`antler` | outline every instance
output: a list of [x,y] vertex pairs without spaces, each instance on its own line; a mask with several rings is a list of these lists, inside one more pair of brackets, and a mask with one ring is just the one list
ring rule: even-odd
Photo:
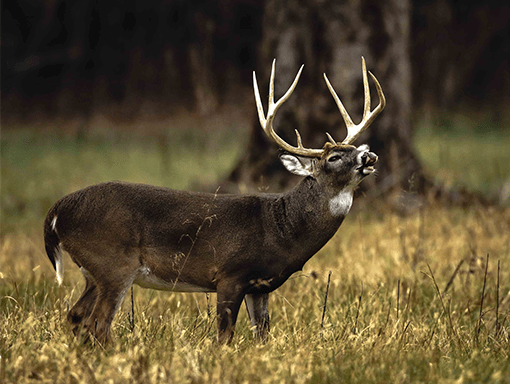
[[297,129],[295,130],[297,138],[297,148],[287,143],[276,134],[273,128],[273,122],[276,113],[282,104],[290,97],[296,86],[304,66],[302,65],[295,78],[291,86],[285,94],[274,104],[274,94],[275,60],[274,60],[272,65],[270,80],[269,97],[269,101],[267,117],[265,117],[257,82],[255,71],[253,73],[253,79],[254,91],[260,123],[265,133],[283,149],[287,152],[306,157],[319,157],[323,154],[323,149],[308,149],[303,147],[301,137]]
[[[370,91],[368,82],[366,66],[364,57],[362,57],[362,65],[364,89],[365,100],[364,107],[364,111],[362,120],[358,125],[354,124],[341,101],[327,78],[326,74],[324,74],[324,78],[329,89],[339,109],[347,128],[348,133],[346,138],[342,142],[341,144],[351,144],[358,138],[360,134],[368,128],[368,127],[384,108],[386,104],[386,100],[381,87],[375,76],[370,71],[369,73],[375,83],[380,102],[378,106],[372,111],[370,111]],[[329,141],[333,140],[328,134]]]

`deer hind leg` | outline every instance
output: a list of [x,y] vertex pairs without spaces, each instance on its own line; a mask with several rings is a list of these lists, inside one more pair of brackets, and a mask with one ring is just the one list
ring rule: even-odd
[[253,335],[256,340],[264,342],[267,340],[268,335],[270,328],[270,323],[268,307],[268,298],[269,294],[247,294],[245,297],[245,302],[250,320],[251,322]]
[[83,326],[99,343],[103,344],[107,343],[110,337],[110,330],[113,319],[125,296],[127,291],[132,284],[132,279],[120,283],[116,283],[109,281],[97,281],[97,297],[91,313],[83,322]]
[[90,316],[96,301],[97,295],[97,285],[92,277],[85,269],[81,268],[82,272],[84,275],[86,282],[86,286],[80,298],[69,312],[67,316],[68,321],[73,325],[73,331],[76,336],[79,332],[82,321],[86,318]]
[[83,331],[85,343],[94,339],[103,344],[107,342],[109,338],[111,324],[115,315],[123,300],[127,291],[132,284],[140,266],[140,255],[138,249],[122,249],[115,244],[109,246],[101,245],[97,242],[75,243],[63,248],[72,248],[68,252],[74,262],[79,266],[86,280],[86,287],[81,297],[69,313],[68,318],[71,323],[76,325],[77,332]]
[[217,286],[217,314],[218,336],[218,342],[224,344],[230,343],[233,337],[238,314],[244,295],[237,284],[222,284]]

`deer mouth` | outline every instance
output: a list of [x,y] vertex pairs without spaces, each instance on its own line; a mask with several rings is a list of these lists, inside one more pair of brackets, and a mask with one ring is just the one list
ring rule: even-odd
[[372,166],[362,166],[357,169],[359,173],[363,175],[364,176],[366,176],[375,172],[375,168]]

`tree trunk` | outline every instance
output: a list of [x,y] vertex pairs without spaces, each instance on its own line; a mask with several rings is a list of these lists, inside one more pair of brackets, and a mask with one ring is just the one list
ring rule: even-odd
[[[305,147],[321,148],[326,140],[325,132],[330,132],[337,141],[342,141],[346,134],[345,125],[323,79],[322,73],[326,73],[354,121],[360,122],[363,108],[363,88],[361,66],[361,56],[365,57],[368,69],[375,74],[381,84],[387,99],[387,107],[355,144],[368,143],[373,151],[379,155],[378,177],[363,184],[370,189],[377,182],[379,192],[404,189],[421,188],[422,179],[420,165],[413,152],[411,144],[411,72],[409,54],[410,22],[411,9],[409,0],[393,0],[381,2],[374,0],[339,2],[334,0],[314,1],[288,1],[283,7],[281,1],[267,0],[265,4],[262,28],[262,36],[257,74],[262,96],[265,100],[272,58],[277,57],[275,89],[277,98],[287,90],[301,64],[305,64],[304,72],[294,94],[280,110],[275,122],[275,128],[285,141],[295,145],[296,141],[294,132],[296,128],[300,131]],[[270,186],[274,190],[286,188],[293,178],[279,163],[276,145],[267,139],[259,125],[258,118],[254,115],[251,135],[246,156],[240,161],[228,178],[243,191]],[[378,101],[374,85],[371,81],[372,105],[377,105]],[[415,185],[408,185],[414,179]]]

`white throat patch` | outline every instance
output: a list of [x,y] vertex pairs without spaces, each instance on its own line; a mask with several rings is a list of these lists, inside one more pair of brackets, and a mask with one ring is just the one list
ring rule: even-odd
[[330,212],[333,217],[346,216],[351,208],[353,200],[353,189],[344,189],[337,194],[337,195],[330,199],[329,204],[329,208]]

